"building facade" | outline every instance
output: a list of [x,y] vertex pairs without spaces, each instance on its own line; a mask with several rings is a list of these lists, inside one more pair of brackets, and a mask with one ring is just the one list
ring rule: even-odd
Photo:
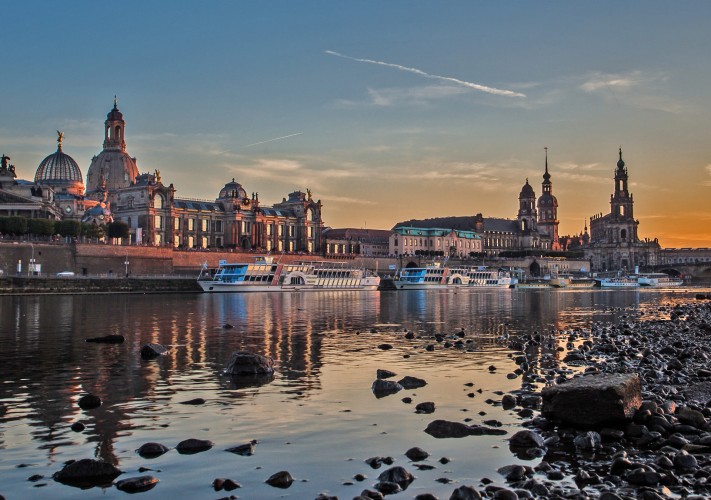
[[389,244],[391,231],[387,230],[347,228],[326,228],[323,235],[324,241],[325,255],[337,257],[342,255],[365,256],[388,256],[390,251]]
[[471,254],[480,254],[483,250],[481,237],[473,231],[451,229],[407,227],[401,226],[393,229],[390,239],[389,248],[390,255],[422,255],[460,257],[467,257]]
[[92,158],[87,174],[85,186],[78,163],[62,151],[63,134],[59,133],[58,150],[43,160],[37,170],[34,182],[17,180],[14,166],[9,164],[10,157],[3,155],[0,173],[0,214],[59,219],[77,219],[87,223],[104,224],[114,220],[125,222],[129,229],[129,239],[122,243],[187,248],[238,248],[242,250],[315,253],[322,252],[322,203],[313,199],[311,192],[294,191],[273,206],[262,206],[257,192],[250,195],[235,179],[225,185],[214,200],[200,200],[177,197],[174,185],[163,182],[160,171],[156,169],[153,173],[139,173],[136,158],[127,153],[126,122],[115,101],[105,120],[103,150]]
[[639,221],[634,218],[634,201],[628,187],[628,171],[622,158],[622,151],[620,147],[617,166],[614,172],[614,191],[610,198],[610,213],[604,215],[600,213],[590,217],[590,235],[588,243],[584,247],[585,256],[590,260],[593,271],[632,271],[636,267],[654,266],[659,263],[660,247],[657,239],[651,240],[647,239],[641,240],[638,235],[638,229]]

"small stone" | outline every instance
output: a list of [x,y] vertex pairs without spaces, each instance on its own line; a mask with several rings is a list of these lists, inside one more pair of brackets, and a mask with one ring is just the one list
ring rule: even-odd
[[256,446],[256,440],[253,441],[230,448],[229,447],[226,451],[236,454],[244,456],[250,456],[254,454]]
[[389,350],[393,349],[393,345],[391,344],[385,343],[379,345],[378,348],[382,350]]
[[154,442],[150,442],[142,445],[136,450],[139,455],[144,458],[154,458],[159,456],[169,451],[169,448],[159,443]]
[[409,390],[418,388],[423,387],[427,385],[427,381],[416,377],[406,376],[397,382],[402,386],[402,387]]
[[201,405],[206,403],[205,399],[201,398],[196,398],[189,400],[180,402],[180,404],[187,405]]
[[120,470],[111,464],[100,460],[90,459],[83,459],[66,464],[61,471],[54,473],[53,478],[57,481],[65,484],[81,486],[95,486],[110,483],[121,474]]
[[80,408],[86,410],[90,409],[94,409],[100,407],[102,403],[101,399],[97,396],[90,394],[86,394],[79,399],[78,404]]
[[407,470],[400,466],[396,466],[382,472],[378,477],[378,480],[382,482],[390,482],[398,484],[403,490],[407,488],[411,482],[415,479]]
[[424,402],[417,404],[415,408],[415,412],[421,414],[430,414],[434,412],[435,410],[435,403],[433,402]]
[[383,369],[377,369],[376,374],[376,378],[379,379],[385,379],[390,378],[396,376],[396,373],[389,370]]
[[464,485],[454,490],[449,500],[482,500],[481,494],[473,487]]
[[81,432],[85,429],[85,425],[83,423],[79,422],[75,422],[70,427],[72,431],[77,432]]
[[181,454],[194,454],[202,452],[211,449],[214,444],[212,441],[191,438],[186,440],[182,441],[176,446],[176,450]]
[[405,454],[408,458],[414,462],[420,461],[425,459],[429,457],[429,453],[418,447],[413,447],[408,450]]
[[398,392],[403,389],[403,386],[396,382],[392,381],[384,380],[380,379],[376,379],[372,384],[371,389],[376,398],[381,398]]
[[153,488],[159,481],[156,477],[148,475],[128,478],[116,482],[115,485],[117,489],[130,493],[134,493],[147,491]]
[[292,484],[294,479],[293,478],[288,471],[281,471],[274,474],[268,478],[265,482],[271,486],[284,489],[289,488]]

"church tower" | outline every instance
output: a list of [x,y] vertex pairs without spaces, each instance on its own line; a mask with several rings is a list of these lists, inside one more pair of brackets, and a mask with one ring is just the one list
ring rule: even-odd
[[557,213],[558,203],[556,198],[552,193],[552,188],[551,177],[548,171],[548,160],[547,153],[548,147],[545,148],[545,171],[543,175],[542,190],[542,194],[538,199],[537,205],[538,211],[538,231],[550,237],[550,250],[559,251],[560,247],[558,230],[559,222],[557,218]]
[[622,152],[620,147],[619,152],[619,159],[615,173],[615,191],[611,198],[611,212],[614,217],[621,221],[626,220],[633,220],[633,198],[628,189],[628,173],[625,167],[625,163],[622,158]]
[[111,196],[117,190],[126,188],[134,184],[139,174],[135,159],[126,152],[125,131],[126,122],[117,106],[117,101],[115,97],[113,107],[107,115],[105,123],[105,136],[103,144],[103,150],[97,155],[93,157],[86,178],[86,193],[91,198],[97,199],[101,194],[103,183]]

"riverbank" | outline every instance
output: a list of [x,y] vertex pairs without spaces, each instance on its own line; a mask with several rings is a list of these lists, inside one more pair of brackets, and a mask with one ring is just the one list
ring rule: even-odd
[[95,294],[140,293],[185,293],[202,292],[195,277],[158,277],[153,276],[149,277],[9,277],[0,277],[0,295],[36,295],[59,294]]

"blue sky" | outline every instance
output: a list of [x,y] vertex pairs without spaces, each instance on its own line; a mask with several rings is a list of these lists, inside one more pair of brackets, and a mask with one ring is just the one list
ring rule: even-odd
[[528,177],[538,195],[546,145],[562,233],[577,233],[589,215],[608,211],[617,149],[623,146],[642,237],[659,237],[664,246],[711,246],[709,189],[711,185],[710,97],[711,3],[699,1],[677,2],[424,2],[420,1],[296,2],[13,2],[5,1],[0,39],[3,54],[0,102],[0,151],[11,156],[21,178],[32,178],[39,162],[56,149],[56,129],[66,132],[64,151],[74,157],[84,172],[101,147],[104,120],[116,94],[127,124],[126,141],[142,172],[160,170],[164,181],[175,185],[180,196],[214,199],[222,185],[234,177],[267,204],[280,201],[290,190],[310,188],[323,203],[327,226],[385,228],[408,218],[483,213],[487,216],[516,217],[518,191]]

